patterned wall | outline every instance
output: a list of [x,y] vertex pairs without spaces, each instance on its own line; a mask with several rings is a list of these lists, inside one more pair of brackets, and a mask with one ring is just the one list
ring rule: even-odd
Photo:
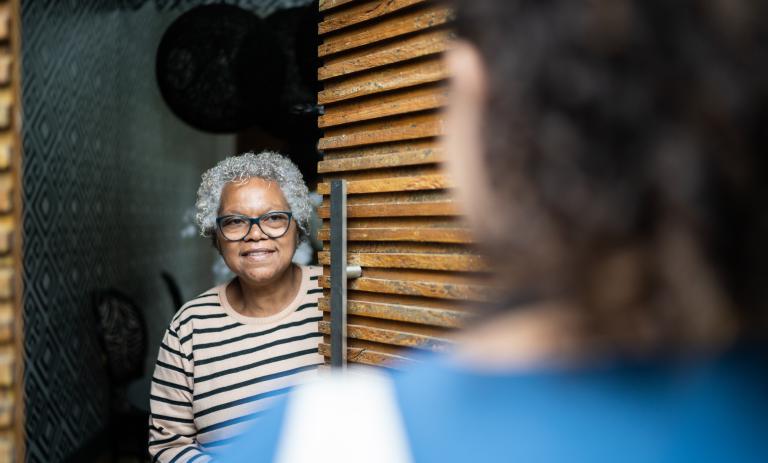
[[278,10],[309,5],[315,0],[118,0],[118,4],[123,8],[128,9],[133,9],[140,8],[147,4],[153,4],[159,11],[178,10],[208,4],[226,4],[239,6],[250,10],[262,17],[268,16]]
[[217,137],[197,132],[177,120],[165,107],[154,82],[154,54],[164,29],[180,12],[159,10],[150,4],[126,10],[118,0],[26,0],[22,2],[22,72],[24,175],[25,390],[27,461],[52,463],[61,461],[103,429],[108,418],[109,390],[98,348],[90,296],[91,291],[112,286],[130,295],[142,308],[151,331],[147,370],[151,369],[162,332],[172,313],[171,300],[161,281],[160,271],[169,271],[179,282],[186,298],[210,287],[213,252],[206,240],[182,237],[185,210],[192,204],[200,173],[234,148],[232,137]]

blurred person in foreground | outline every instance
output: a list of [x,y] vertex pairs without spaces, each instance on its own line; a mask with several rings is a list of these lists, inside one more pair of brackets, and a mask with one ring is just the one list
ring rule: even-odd
[[768,462],[768,357],[766,351],[768,284],[768,50],[765,26],[766,2],[747,0],[672,1],[469,0],[456,2],[459,38],[447,58],[453,78],[446,125],[448,161],[467,215],[508,296],[505,301],[464,332],[454,353],[406,368],[403,374],[330,379],[296,391],[235,446],[227,461],[552,462]]
[[314,377],[324,358],[318,353],[320,312],[316,301],[323,290],[317,285],[321,267],[296,265],[292,261],[299,243],[308,238],[312,209],[308,189],[298,168],[288,158],[272,151],[227,157],[203,175],[196,204],[196,220],[202,235],[211,239],[234,278],[203,293],[182,306],[173,318],[161,344],[153,377],[150,397],[149,450],[153,462],[207,462],[258,417],[271,401],[297,383]]

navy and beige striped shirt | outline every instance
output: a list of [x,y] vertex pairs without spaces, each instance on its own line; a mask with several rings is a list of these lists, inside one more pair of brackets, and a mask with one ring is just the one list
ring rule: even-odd
[[275,397],[285,393],[289,387],[315,376],[319,365],[324,361],[317,348],[321,339],[318,324],[322,317],[317,302],[322,293],[317,281],[323,268],[302,266],[302,284],[294,300],[283,311],[268,317],[247,317],[235,311],[227,301],[224,283],[185,303],[173,318],[161,344],[151,386],[150,405],[151,409],[149,450],[154,462],[206,462],[253,422]]

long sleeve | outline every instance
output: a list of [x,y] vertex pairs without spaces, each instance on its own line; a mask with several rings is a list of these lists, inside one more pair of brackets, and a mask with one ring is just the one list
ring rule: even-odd
[[210,461],[211,457],[202,450],[196,439],[197,434],[192,406],[193,394],[193,362],[191,354],[185,351],[180,342],[178,334],[170,327],[166,332],[160,347],[151,385],[150,402],[149,441],[148,448],[153,462],[185,463],[194,461],[201,463]]

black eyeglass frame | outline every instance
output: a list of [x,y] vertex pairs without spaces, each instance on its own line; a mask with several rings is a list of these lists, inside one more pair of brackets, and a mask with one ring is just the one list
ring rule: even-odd
[[[292,212],[288,211],[270,211],[258,217],[251,217],[243,215],[235,214],[217,217],[216,222],[217,228],[223,238],[228,241],[243,241],[250,233],[254,224],[256,224],[260,231],[266,236],[271,239],[277,239],[283,237],[289,230],[292,219]],[[232,217],[236,217],[249,221],[249,226],[247,232],[239,239],[231,239],[227,237],[222,229],[221,224],[222,221]],[[279,235],[273,236],[263,230],[260,223],[264,219],[275,214],[284,214],[288,216],[288,225],[283,233]]]

